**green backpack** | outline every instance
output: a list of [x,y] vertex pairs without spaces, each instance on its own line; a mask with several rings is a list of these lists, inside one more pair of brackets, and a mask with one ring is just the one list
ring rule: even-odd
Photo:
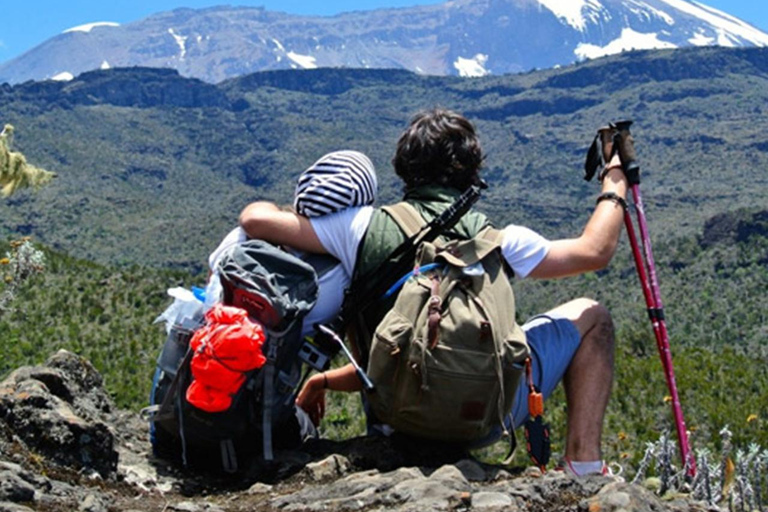
[[[502,232],[487,227],[473,239],[452,241],[446,244],[424,242],[419,248],[413,271],[403,285],[394,305],[376,328],[369,355],[368,374],[376,387],[376,392],[368,396],[376,417],[399,432],[419,437],[449,442],[469,442],[481,439],[499,424],[505,433],[503,419],[510,413],[529,351],[523,330],[516,324],[514,295],[500,248]],[[384,208],[407,235],[412,237],[425,223],[415,208],[405,202]]]

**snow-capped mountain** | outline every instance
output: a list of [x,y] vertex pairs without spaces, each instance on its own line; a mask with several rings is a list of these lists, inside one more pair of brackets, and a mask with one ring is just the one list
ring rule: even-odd
[[768,35],[745,22],[702,3],[685,0],[452,0],[436,5],[346,13],[331,17],[309,17],[244,7],[217,7],[199,10],[183,9],[160,13],[126,25],[106,22],[91,23],[67,30],[17,58],[0,65],[0,82],[18,83],[31,79],[68,79],[84,71],[110,67],[141,66],[175,68],[183,75],[214,82],[260,70],[325,67],[402,68],[425,74],[472,76],[507,73],[562,65],[628,50],[712,45],[729,46],[768,46]]

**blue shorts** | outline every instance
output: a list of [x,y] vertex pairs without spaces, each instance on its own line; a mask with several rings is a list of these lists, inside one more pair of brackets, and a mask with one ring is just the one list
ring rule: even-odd
[[[523,326],[531,352],[533,380],[535,384],[542,393],[545,400],[551,395],[557,385],[562,379],[580,344],[581,337],[579,331],[570,320],[543,314],[534,317],[527,321]],[[528,417],[528,388],[523,372],[511,413],[505,419],[505,427],[511,431],[523,424]],[[500,425],[484,439],[474,443],[472,447],[479,447],[486,446],[495,442],[501,437],[502,431]]]

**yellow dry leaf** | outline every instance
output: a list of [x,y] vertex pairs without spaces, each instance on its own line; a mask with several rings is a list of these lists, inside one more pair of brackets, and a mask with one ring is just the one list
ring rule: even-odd
[[730,492],[734,482],[735,478],[735,465],[729,456],[726,461],[724,473],[725,473],[724,477],[723,492],[722,491],[723,496],[727,496]]

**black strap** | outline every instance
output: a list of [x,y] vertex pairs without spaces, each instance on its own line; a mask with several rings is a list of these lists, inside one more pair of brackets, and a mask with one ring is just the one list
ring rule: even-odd
[[[472,186],[465,191],[455,202],[420,230],[392,251],[388,257],[383,260],[381,264],[371,270],[364,275],[360,275],[356,270],[350,287],[346,293],[340,316],[335,326],[337,330],[343,332],[355,317],[355,313],[363,311],[375,301],[379,299],[394,282],[405,273],[414,260],[417,249],[422,243],[433,241],[445,232],[455,226],[464,215],[480,197],[480,187]],[[358,249],[358,261],[360,254],[361,243]]]

